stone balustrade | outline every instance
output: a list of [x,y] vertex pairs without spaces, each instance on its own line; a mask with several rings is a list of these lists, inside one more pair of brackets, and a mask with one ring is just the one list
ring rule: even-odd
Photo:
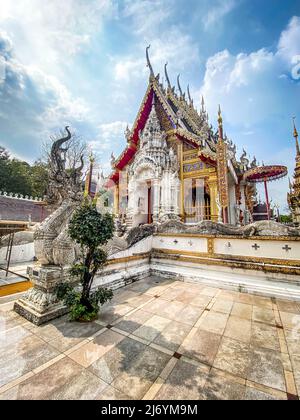
[[0,197],[11,198],[16,199],[29,201],[34,202],[43,202],[45,199],[45,197],[42,198],[38,197],[34,197],[26,195],[15,193],[9,193],[5,191],[0,191]]

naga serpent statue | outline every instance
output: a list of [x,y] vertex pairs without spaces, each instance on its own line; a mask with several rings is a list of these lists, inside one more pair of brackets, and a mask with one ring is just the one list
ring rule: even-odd
[[56,210],[46,219],[41,224],[37,229],[34,236],[35,252],[39,263],[44,266],[51,265],[65,266],[73,263],[76,258],[77,251],[75,245],[68,236],[68,223],[74,211],[83,199],[83,190],[81,177],[84,164],[83,160],[83,156],[80,156],[81,165],[77,168],[66,169],[66,154],[71,146],[67,144],[71,139],[72,135],[68,127],[66,127],[67,136],[54,141],[51,149],[49,161],[49,185],[47,197],[47,202]]

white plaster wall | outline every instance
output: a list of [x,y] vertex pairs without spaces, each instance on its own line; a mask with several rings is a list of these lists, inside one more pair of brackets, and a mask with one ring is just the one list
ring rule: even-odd
[[166,249],[176,251],[185,251],[203,253],[207,253],[207,239],[205,238],[188,237],[178,236],[158,236],[153,236],[153,248],[165,250]]
[[[225,239],[218,238],[214,240],[215,253],[220,254],[237,256],[280,259],[291,260],[296,260],[300,261],[300,241],[287,241],[244,239]],[[282,249],[287,245],[291,248],[288,252]],[[251,247],[257,244],[260,248],[256,250]]]
[[233,179],[231,175],[229,177],[229,204],[229,220],[231,224],[236,225],[237,221],[236,220],[235,208],[236,202],[235,188],[235,184]]
[[109,258],[109,260],[130,257],[135,255],[140,254],[146,253],[151,251],[153,238],[154,237],[150,236],[142,240],[130,248],[112,255]]
[[150,259],[146,258],[138,261],[133,261],[114,264],[108,266],[100,273],[95,277],[93,284],[93,289],[100,287],[111,287],[112,289],[116,289],[122,287],[135,281],[150,276],[150,269],[149,260]]
[[[95,287],[106,286],[118,288],[137,280],[144,278],[152,274],[169,277],[175,280],[194,282],[199,282],[206,285],[285,299],[300,300],[300,276],[251,269],[233,268],[229,266],[220,266],[216,258],[216,265],[206,265],[194,256],[195,262],[185,262],[170,258],[163,259],[153,256],[150,261],[147,257],[140,260],[132,260],[113,263],[113,259],[119,259],[150,252],[153,248],[157,249],[178,251],[178,254],[185,251],[207,253],[207,238],[198,237],[172,236],[157,235],[159,236],[149,237],[140,242],[129,249],[118,253],[110,257],[112,263],[95,279]],[[257,251],[261,257],[282,259],[286,252],[281,249],[287,244],[292,248],[289,259],[300,260],[300,242],[294,241],[281,241],[245,239],[214,239],[215,245],[215,253],[222,254],[226,260],[226,255],[249,256],[255,256],[256,251],[251,247],[255,243],[262,247]],[[228,249],[228,241],[233,245]]]
[[[33,242],[28,244],[21,245],[15,246],[13,246],[11,256],[11,264],[15,263],[28,262],[33,260],[35,255],[34,246]],[[2,247],[0,250],[0,264],[5,264],[6,262],[5,258],[6,256],[7,251],[7,247]]]

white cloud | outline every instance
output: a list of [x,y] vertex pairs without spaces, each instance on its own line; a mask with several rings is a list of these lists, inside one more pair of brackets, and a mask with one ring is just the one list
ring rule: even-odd
[[125,0],[125,7],[122,15],[126,18],[132,18],[132,28],[134,32],[138,35],[148,36],[159,30],[159,26],[167,20],[172,14],[172,8],[173,0]]
[[[227,50],[219,52],[207,60],[204,81],[201,91],[205,98],[210,116],[214,119],[216,115],[218,104],[221,103],[225,122],[225,129],[229,127],[242,135],[235,140],[240,149],[246,145],[251,154],[256,154],[259,160],[263,159],[265,164],[272,164],[276,163],[288,165],[291,177],[293,172],[295,150],[291,148],[282,149],[279,153],[266,155],[266,150],[270,150],[270,147],[280,148],[280,143],[289,141],[288,137],[283,140],[281,136],[286,130],[279,124],[287,124],[290,119],[299,109],[299,103],[296,90],[300,93],[300,85],[292,74],[293,68],[293,61],[300,53],[300,18],[293,17],[285,30],[281,34],[277,49],[273,52],[264,48],[248,53],[232,54]],[[270,194],[275,202],[279,203],[282,209],[286,206],[287,179],[270,184]],[[260,127],[268,125],[271,127],[272,123],[281,129],[280,134],[276,132],[270,132],[268,138],[261,139],[262,131]],[[247,141],[242,136],[247,136]],[[276,143],[272,147],[272,142]]]
[[107,152],[114,152],[116,156],[120,148],[124,146],[124,133],[128,123],[123,121],[114,121],[114,122],[102,124],[98,127],[99,133],[96,139],[89,143],[90,147],[100,156],[104,155]]
[[[156,37],[151,40],[151,51],[150,49],[151,63],[155,72],[162,72],[166,62],[169,62],[171,71],[177,71],[175,72],[186,71],[190,65],[196,65],[199,61],[199,48],[188,34],[183,33],[179,27],[171,27],[167,32],[158,37]],[[116,81],[120,81],[131,82],[135,79],[141,79],[145,80],[146,75],[149,74],[149,70],[146,66],[145,49],[145,43],[143,43],[138,46],[137,55],[130,55],[128,56],[115,58],[114,72]],[[176,44],[174,41],[176,38]]]
[[218,24],[223,17],[229,13],[237,6],[238,2],[237,0],[218,0],[216,4],[209,9],[207,13],[203,16],[202,21],[205,29],[207,30],[213,27]]
[[12,30],[17,55],[23,63],[33,64],[39,67],[45,71],[59,71],[62,65],[66,64],[68,59],[88,45],[91,37],[95,32],[99,32],[102,27],[102,23],[105,17],[114,15],[115,5],[113,0],[89,0],[88,2],[84,0],[53,0],[49,1],[31,0],[2,0],[0,3],[0,24],[8,31]]
[[84,120],[85,121],[89,120],[90,109],[83,99],[74,97],[72,95],[66,87],[55,77],[48,75],[33,67],[28,67],[27,70],[28,74],[32,79],[36,85],[41,95],[41,96],[49,94],[52,97],[47,104],[46,110],[38,118],[41,122],[45,122],[50,126],[56,126],[59,121],[66,121],[75,120],[79,122]]
[[281,34],[280,39],[278,43],[278,55],[285,59],[287,62],[292,62],[294,57],[300,54],[300,17],[294,15],[290,21],[286,29]]
[[[298,88],[291,80],[292,76],[292,66],[288,59],[296,54],[300,54],[300,18],[293,18],[281,36],[277,52],[271,52],[265,49],[261,49],[248,54],[242,53],[234,56],[227,50],[218,53],[207,60],[205,77],[201,92],[207,101],[210,114],[215,115],[218,104],[222,98],[222,105],[227,121],[232,124],[250,125],[264,120],[269,116],[279,114],[283,109],[282,97],[294,97],[291,93]],[[297,106],[293,100],[285,104],[285,111],[293,113]],[[298,43],[294,40],[298,38]]]

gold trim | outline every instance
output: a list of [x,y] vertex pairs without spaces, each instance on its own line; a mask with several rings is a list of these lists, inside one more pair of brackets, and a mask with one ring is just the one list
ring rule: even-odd
[[237,235],[222,235],[222,236],[210,234],[205,234],[183,233],[159,233],[159,232],[154,234],[154,236],[173,237],[179,237],[200,238],[204,238],[209,239],[207,238],[224,239],[234,239],[254,241],[263,240],[263,241],[268,240],[285,242],[289,241],[292,242],[296,242],[300,241],[300,237],[283,237],[261,236],[257,236],[245,237]]
[[214,255],[214,238],[208,238],[207,243],[207,247],[208,253],[210,256]]
[[245,262],[251,261],[250,262],[266,264],[282,265],[295,266],[299,266],[300,268],[300,260],[291,260],[276,258],[261,257],[241,256],[222,254],[215,254],[214,256],[217,258],[223,259],[225,258],[231,260]]
[[21,282],[15,283],[7,285],[0,286],[0,297],[2,297],[15,294],[17,293],[24,292],[28,290],[33,287],[33,284],[29,281],[23,281]]
[[116,264],[125,263],[133,261],[140,260],[148,258],[150,258],[151,253],[150,252],[142,254],[136,255],[134,255],[129,257],[125,257],[121,258],[108,260],[105,266],[108,266]]
[[210,254],[207,252],[199,252],[181,251],[182,250],[176,251],[177,250],[165,249],[155,248],[154,247],[153,252],[157,252],[168,255],[168,254],[175,255],[182,255],[196,257],[209,257]]
[[154,252],[159,252],[163,254],[180,255],[184,255],[197,258],[197,257],[212,258],[217,261],[221,261],[228,260],[235,262],[239,262],[248,263],[248,262],[266,264],[270,264],[274,265],[300,267],[300,260],[293,260],[277,259],[262,257],[243,257],[231,255],[221,254],[214,254],[213,243],[213,239],[210,239],[212,242],[211,248],[208,247],[208,253],[202,253],[178,250],[178,251],[166,249],[160,249],[158,248],[154,249]]

